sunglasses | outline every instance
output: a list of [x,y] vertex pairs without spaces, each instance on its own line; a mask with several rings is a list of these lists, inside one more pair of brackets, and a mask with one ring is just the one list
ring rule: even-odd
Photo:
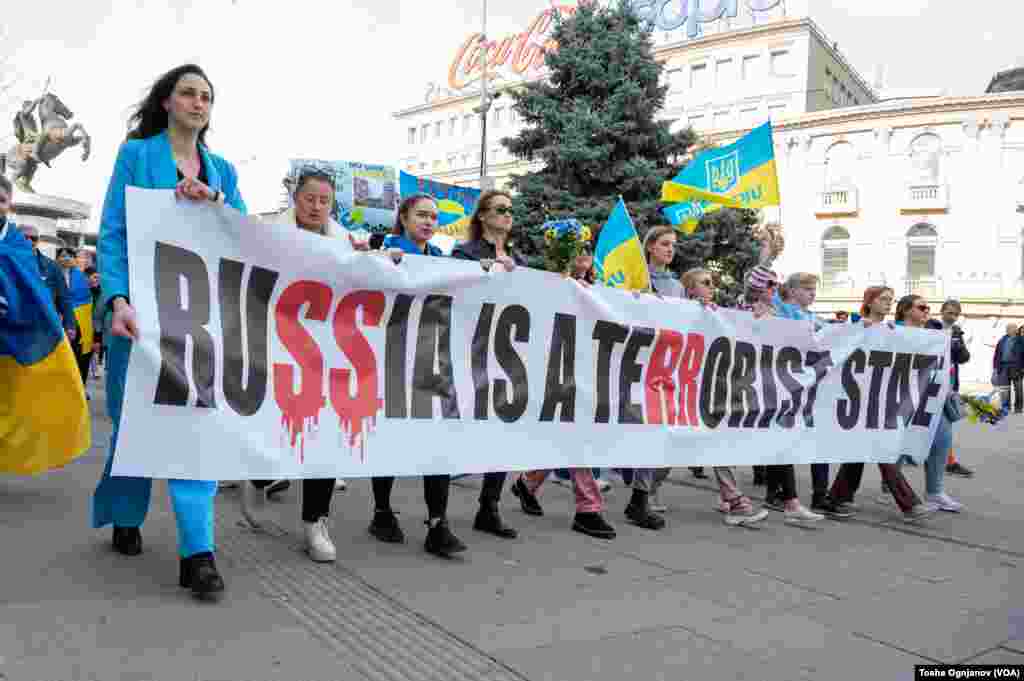
[[495,214],[502,216],[508,216],[512,215],[513,209],[509,206],[499,206],[492,209]]

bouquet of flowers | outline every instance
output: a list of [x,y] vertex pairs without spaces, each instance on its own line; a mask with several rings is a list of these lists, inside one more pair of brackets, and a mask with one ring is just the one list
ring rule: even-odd
[[544,235],[544,257],[546,266],[549,271],[559,273],[568,273],[578,257],[590,251],[592,235],[590,228],[576,220],[572,218],[548,221],[543,225]]
[[961,394],[961,398],[967,410],[967,420],[972,423],[976,424],[980,422],[992,425],[999,423],[1003,418],[1001,410],[997,404],[993,402],[993,397],[998,395],[999,392],[983,396]]

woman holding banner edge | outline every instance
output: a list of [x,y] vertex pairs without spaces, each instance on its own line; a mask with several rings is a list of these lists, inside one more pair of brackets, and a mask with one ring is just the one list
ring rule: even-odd
[[[526,266],[526,259],[515,250],[510,241],[512,226],[512,195],[504,190],[489,190],[482,193],[470,221],[468,240],[455,246],[451,254],[453,258],[480,262],[484,270],[491,270],[496,264],[506,271],[512,271],[518,266]],[[485,473],[479,501],[480,506],[474,522],[474,530],[489,533],[502,538],[514,538],[518,536],[517,531],[504,523],[499,514],[500,496],[508,473],[501,471]]]
[[[428,242],[438,225],[439,212],[436,199],[426,194],[415,194],[402,200],[398,208],[393,233],[385,238],[382,246],[398,265],[404,253],[443,258],[441,249]],[[427,552],[445,558],[466,550],[466,545],[450,531],[447,519],[450,479],[450,474],[423,475],[424,494],[428,515],[425,523],[428,529],[424,547]],[[369,533],[380,540],[389,543],[404,543],[405,536],[391,507],[391,494],[395,480],[394,476],[371,477],[375,509],[373,519],[369,527]]]
[[[113,548],[121,554],[132,556],[142,552],[141,527],[149,506],[152,483],[151,478],[111,477],[110,470],[117,443],[129,357],[133,341],[139,338],[135,309],[130,303],[127,245],[126,186],[175,190],[178,200],[220,202],[245,213],[246,207],[239,192],[236,170],[229,162],[209,152],[205,144],[214,98],[213,86],[201,68],[189,63],[167,72],[157,80],[130,119],[131,130],[120,148],[104,202],[97,249],[101,274],[101,306],[113,310],[106,377],[108,408],[114,426],[108,459],[93,498],[93,528],[113,525]],[[167,483],[177,523],[180,560],[179,585],[200,598],[213,598],[225,590],[225,584],[215,565],[213,504],[217,486],[215,481],[170,479]]]

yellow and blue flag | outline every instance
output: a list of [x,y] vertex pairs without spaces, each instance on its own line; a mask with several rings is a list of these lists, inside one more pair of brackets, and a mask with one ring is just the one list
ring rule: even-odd
[[636,291],[648,291],[650,287],[649,273],[640,240],[624,202],[621,197],[601,230],[595,250],[594,260],[597,279],[610,287]]
[[51,296],[40,275],[36,258],[28,241],[10,224],[0,241],[0,473],[17,474],[35,474],[63,466],[87,450],[91,443],[90,420],[81,379],[71,347],[66,339]]
[[662,200],[671,204],[662,211],[673,225],[680,226],[686,233],[692,233],[703,215],[725,207],[744,208],[756,208],[780,204],[780,197],[774,152],[771,122],[754,129],[733,144],[699,153],[672,181],[663,184]]
[[70,302],[77,322],[79,335],[76,341],[80,343],[81,353],[86,354],[92,352],[94,340],[93,315],[93,305],[91,291],[85,275],[78,268],[72,267],[69,271],[69,292]]
[[417,194],[427,194],[437,199],[439,212],[438,233],[449,235],[459,239],[467,239],[470,218],[482,193],[479,189],[448,184],[412,175],[401,170],[399,180],[400,195],[404,198]]

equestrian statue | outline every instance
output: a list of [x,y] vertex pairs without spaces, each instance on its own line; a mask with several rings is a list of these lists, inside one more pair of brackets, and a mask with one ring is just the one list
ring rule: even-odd
[[[75,115],[54,93],[45,92],[39,99],[24,101],[20,110],[16,113],[13,124],[17,144],[8,151],[0,171],[5,173],[18,189],[30,193],[35,193],[31,183],[40,162],[50,168],[50,162],[68,148],[82,145],[82,162],[86,161],[90,155],[91,138],[80,122],[68,123]],[[38,124],[34,114],[38,111]]]

